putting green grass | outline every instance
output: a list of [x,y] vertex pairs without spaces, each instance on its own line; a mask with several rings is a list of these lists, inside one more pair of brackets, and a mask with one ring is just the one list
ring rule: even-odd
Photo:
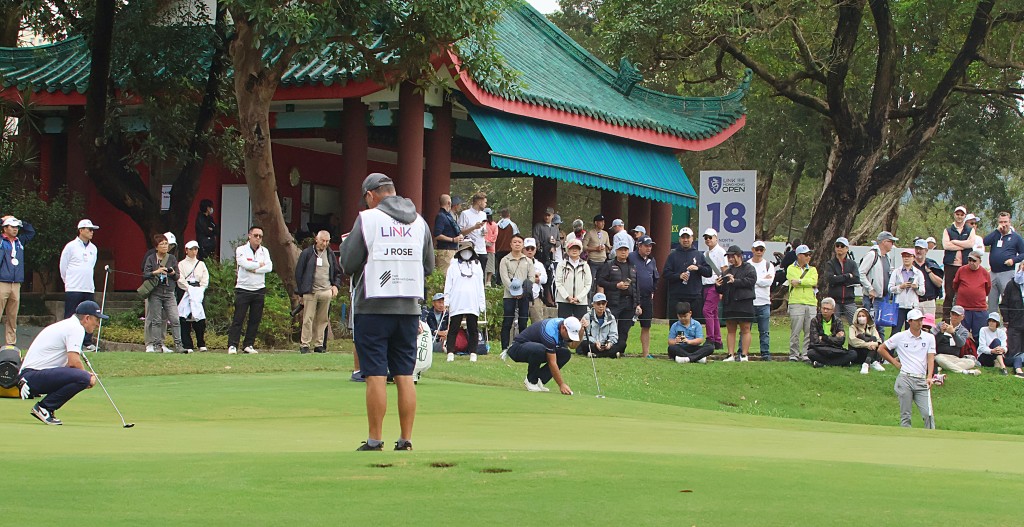
[[[124,429],[100,389],[84,392],[59,412],[65,426],[46,427],[28,415],[31,401],[0,399],[5,473],[17,490],[4,500],[4,515],[27,525],[182,525],[326,525],[330,524],[501,525],[932,525],[936,524],[1020,525],[1015,504],[977,496],[981,489],[997,488],[1001,497],[1024,492],[1024,468],[1010,454],[1024,446],[1020,436],[818,422],[706,410],[616,397],[597,399],[585,384],[590,363],[573,360],[570,382],[579,384],[577,396],[528,393],[510,379],[522,376],[522,365],[500,386],[441,380],[471,366],[467,363],[442,364],[418,386],[420,404],[412,452],[353,452],[366,435],[362,384],[348,382],[343,356],[175,357],[114,353],[94,355],[97,369],[114,372],[105,383],[134,429]],[[190,362],[195,368],[228,374],[119,376],[146,360],[157,370]],[[246,359],[313,370],[243,374]],[[394,409],[385,421],[386,447],[398,436]],[[505,368],[494,356],[477,365],[499,372]],[[230,358],[238,366],[226,371],[220,364]],[[718,370],[752,364],[708,365]]]

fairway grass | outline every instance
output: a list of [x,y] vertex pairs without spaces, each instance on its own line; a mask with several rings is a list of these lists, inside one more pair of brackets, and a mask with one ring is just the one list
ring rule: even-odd
[[[59,412],[65,426],[45,427],[29,416],[30,401],[0,399],[5,470],[14,486],[3,506],[6,518],[22,518],[25,525],[182,525],[315,525],[363,523],[373,525],[625,525],[1020,525],[1016,504],[973,497],[981,489],[999,489],[998,496],[1015,496],[1024,491],[1024,471],[1011,454],[1024,446],[1020,436],[833,423],[715,411],[615,397],[594,399],[592,390],[569,398],[552,393],[528,393],[510,382],[494,387],[427,377],[418,387],[420,403],[413,452],[354,452],[366,432],[362,384],[348,382],[345,368],[323,368],[328,371],[107,377],[106,384],[133,429],[124,429],[100,389],[84,392]],[[394,407],[384,423],[387,450],[398,435]],[[572,361],[573,381],[584,382],[588,361]],[[522,376],[522,368],[502,374]],[[507,369],[490,359],[492,369]]]

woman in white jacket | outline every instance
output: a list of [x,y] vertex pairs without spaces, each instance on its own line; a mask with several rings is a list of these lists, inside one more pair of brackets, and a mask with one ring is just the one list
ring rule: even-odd
[[198,242],[194,240],[188,242],[185,246],[186,257],[178,263],[178,275],[177,286],[185,292],[178,305],[183,347],[190,353],[194,351],[192,337],[193,329],[195,333],[195,344],[200,352],[207,352],[205,340],[206,317],[203,303],[206,290],[209,284],[209,273],[205,262],[197,258],[199,247]]
[[901,249],[902,266],[892,271],[889,280],[889,293],[895,295],[895,300],[899,307],[897,324],[891,332],[894,334],[905,329],[907,315],[910,310],[918,308],[920,304],[919,295],[925,294],[924,276],[922,272],[914,266],[914,250],[910,248]]
[[447,358],[448,363],[454,361],[457,335],[460,331],[464,319],[466,323],[467,349],[470,353],[470,362],[477,362],[478,326],[478,318],[485,304],[484,281],[484,273],[474,249],[472,241],[466,240],[460,243],[459,248],[448,269],[444,289],[444,298],[445,308],[449,314],[449,330],[446,342]]
[[567,245],[567,258],[559,262],[555,270],[555,286],[556,300],[558,307],[558,317],[563,318],[573,317],[582,318],[587,313],[589,304],[588,297],[593,280],[589,264],[580,258],[582,247],[582,241],[574,240]]

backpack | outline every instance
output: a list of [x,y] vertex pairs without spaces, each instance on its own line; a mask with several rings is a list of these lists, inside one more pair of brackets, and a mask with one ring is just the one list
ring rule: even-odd
[[977,345],[972,336],[966,340],[964,346],[960,350],[960,357],[962,358],[970,356],[977,358],[978,356]]
[[8,345],[0,348],[0,388],[4,388],[8,389],[16,387],[20,379],[20,371],[22,363],[20,351],[17,347]]

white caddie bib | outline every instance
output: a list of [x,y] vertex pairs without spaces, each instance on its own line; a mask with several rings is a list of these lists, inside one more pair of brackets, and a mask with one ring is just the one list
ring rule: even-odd
[[360,212],[363,234],[368,252],[368,256],[363,275],[363,281],[366,298],[423,298],[424,282],[423,253],[423,245],[427,227],[425,222],[419,215],[412,224],[403,224],[385,213],[374,208]]

